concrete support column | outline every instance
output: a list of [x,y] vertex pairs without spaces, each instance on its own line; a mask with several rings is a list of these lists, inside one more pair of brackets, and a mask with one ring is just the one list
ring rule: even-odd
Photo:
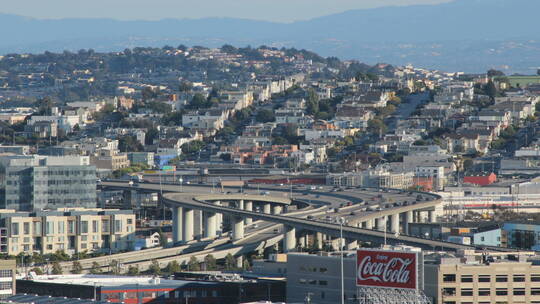
[[373,224],[374,220],[372,219],[369,220],[363,223],[365,229],[367,229],[372,230],[373,228]]
[[[246,201],[244,205],[246,211],[253,211],[253,202],[251,201]],[[244,221],[245,225],[250,225],[252,222],[252,218],[245,218]]]
[[284,252],[290,252],[296,249],[296,231],[294,227],[289,226],[285,226],[285,230],[284,247]]
[[[222,232],[223,214],[221,213],[216,213],[216,230],[219,234],[220,233]],[[221,202],[219,201],[214,201],[214,205],[219,206],[221,206]]]
[[239,240],[244,238],[244,222],[243,218],[239,217],[232,217],[231,219],[232,221],[233,234],[232,236],[234,241]]
[[269,203],[264,203],[263,208],[263,213],[267,214],[271,214],[271,204]]
[[216,213],[210,212],[205,212],[205,218],[204,233],[204,237],[207,238],[215,238],[216,236],[216,230],[217,232],[216,225],[217,217]]
[[323,245],[323,234],[319,232],[316,232],[314,236],[316,238],[314,239],[315,247],[318,249],[322,249]]
[[201,210],[194,210],[194,237],[195,239],[199,239],[203,237],[203,228],[204,224],[203,213],[205,213]]
[[244,200],[239,200],[238,204],[238,208],[241,210],[244,210]]
[[436,222],[435,211],[428,211],[428,221],[429,223],[433,223]]
[[172,210],[173,239],[173,243],[177,243],[182,241],[183,239],[183,234],[182,230],[183,222],[183,208],[181,207],[173,207]]
[[185,208],[184,210],[183,225],[183,240],[186,242],[192,241],[194,237],[194,210]]
[[273,206],[273,214],[280,214],[282,213],[283,207],[280,205],[277,204]]
[[386,219],[387,221],[386,216],[382,216],[384,217],[377,218],[376,221],[376,230],[381,231],[385,231],[386,229],[386,224],[387,226]]
[[390,232],[394,233],[398,233],[400,232],[399,225],[400,221],[399,218],[400,214],[398,213],[399,214],[394,214],[390,216]]
[[235,258],[236,262],[236,267],[240,269],[244,268],[243,267],[243,262],[244,260],[242,255],[239,256]]
[[406,212],[405,213],[404,226],[404,230],[405,234],[410,234],[409,223],[413,223],[413,211],[408,211]]
[[354,250],[358,248],[358,244],[357,240],[351,240],[347,242],[346,246],[346,250]]

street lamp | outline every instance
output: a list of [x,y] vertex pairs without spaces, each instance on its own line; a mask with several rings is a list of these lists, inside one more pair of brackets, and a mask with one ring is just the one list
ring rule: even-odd
[[183,178],[181,177],[179,178],[180,188],[180,192],[183,192]]
[[338,222],[340,226],[340,241],[339,239],[340,245],[340,250],[341,254],[340,259],[340,265],[341,271],[340,269],[341,283],[341,304],[344,304],[344,263],[343,242],[343,224],[345,223],[345,219],[342,217],[338,217]]

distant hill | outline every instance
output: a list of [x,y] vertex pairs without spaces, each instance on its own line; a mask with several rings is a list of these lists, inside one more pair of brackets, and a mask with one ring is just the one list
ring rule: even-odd
[[127,47],[173,45],[177,44],[215,46],[227,43],[240,46],[255,45],[285,46],[310,49],[326,56],[338,56],[345,59],[354,58],[371,63],[386,62],[398,64],[410,63],[431,68],[455,70],[483,71],[491,67],[506,68],[515,72],[526,72],[540,65],[539,41],[540,35],[536,25],[540,2],[536,0],[457,0],[453,2],[436,5],[423,5],[356,10],[293,23],[278,23],[240,19],[222,18],[188,19],[168,19],[157,21],[120,21],[108,19],[75,19],[43,20],[11,15],[0,14],[0,34],[2,38],[0,53],[75,50],[82,48],[92,48],[99,51],[120,50]]

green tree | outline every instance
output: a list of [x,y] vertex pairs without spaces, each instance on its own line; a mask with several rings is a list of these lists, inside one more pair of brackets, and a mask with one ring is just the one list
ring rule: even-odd
[[130,265],[128,268],[128,275],[132,276],[136,276],[140,274],[139,268],[138,265]]
[[189,261],[187,266],[189,271],[200,271],[200,264],[196,257],[194,256],[192,256]]
[[121,268],[120,262],[117,260],[115,259],[110,262],[109,267],[111,273],[116,275],[119,274],[120,274]]
[[189,81],[182,81],[180,84],[179,88],[180,92],[188,92],[192,90],[193,86]]
[[167,264],[165,272],[170,275],[181,271],[181,268],[178,262],[174,260],[175,261],[172,261]]
[[38,275],[43,275],[44,273],[42,269],[38,267],[35,267],[31,269],[31,271],[36,273]]
[[139,152],[144,150],[144,148],[141,143],[137,140],[135,136],[128,135],[124,135],[117,140],[119,140],[118,145],[119,150],[122,152]]
[[163,102],[154,101],[149,103],[148,104],[148,108],[157,113],[161,113],[163,114],[170,113],[172,112],[172,108],[171,105],[168,104]]
[[232,254],[230,253],[229,252],[225,258],[225,269],[228,270],[234,270],[236,267],[236,260]]
[[217,262],[213,255],[209,254],[206,257],[205,255],[204,261],[206,268],[207,271],[212,271],[217,270]]
[[198,93],[194,95],[192,99],[186,107],[186,108],[191,109],[203,109],[208,108],[212,106],[212,101],[211,103],[210,99],[205,98],[202,94]]
[[71,273],[76,274],[81,274],[83,270],[81,263],[78,261],[73,261]]
[[256,121],[260,122],[261,123],[271,122],[275,121],[275,117],[274,112],[268,109],[262,109],[257,112],[255,117]]
[[70,256],[62,250],[58,250],[51,256],[51,260],[54,261],[66,261],[70,260]]
[[490,80],[486,85],[484,89],[487,96],[488,95],[491,99],[491,100],[495,100],[494,99],[497,95],[497,89],[494,83]]
[[181,148],[183,153],[187,154],[191,154],[196,153],[202,150],[207,145],[202,141],[197,140],[183,144]]
[[153,260],[149,268],[149,272],[154,275],[160,275],[161,273],[161,269],[158,261],[157,260]]
[[56,262],[53,262],[52,267],[52,274],[57,275],[61,274],[63,273],[62,268],[58,261],[54,261]]
[[368,131],[372,133],[373,134],[382,134],[386,133],[387,127],[381,119],[377,118],[374,118],[368,121]]
[[102,272],[101,267],[97,262],[93,262],[91,267],[90,272],[92,274],[101,274]]

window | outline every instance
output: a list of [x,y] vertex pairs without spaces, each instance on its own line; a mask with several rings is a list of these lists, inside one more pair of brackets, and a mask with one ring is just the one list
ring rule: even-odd
[[115,233],[123,232],[122,231],[122,221],[120,220],[115,220]]
[[531,274],[531,282],[540,282],[540,274]]
[[18,235],[19,233],[19,223],[12,223],[11,226],[11,235]]
[[525,282],[525,275],[514,275],[513,277],[513,281],[516,282]]
[[480,275],[478,278],[478,282],[490,282],[490,276],[488,275]]
[[68,234],[74,234],[75,232],[75,221],[71,220],[68,220],[67,224]]
[[110,221],[108,220],[102,220],[102,232],[104,233],[106,233],[110,232]]
[[454,288],[444,288],[443,291],[443,295],[450,296],[455,296],[456,294],[456,289]]
[[25,235],[29,235],[30,233],[30,224],[29,222],[25,222],[24,224],[23,222],[23,232]]
[[461,296],[473,296],[473,290],[469,288],[465,289],[461,289]]
[[513,293],[513,295],[525,295],[525,289],[523,288],[514,288]]
[[58,222],[58,233],[60,234],[64,234],[65,232],[65,227],[64,222]]
[[88,221],[81,221],[81,233],[88,233]]
[[531,288],[531,295],[540,295],[540,288]]
[[326,281],[320,280],[319,283],[319,285],[323,286],[327,286],[328,284],[328,282]]
[[454,274],[443,274],[443,282],[455,282],[456,280],[456,275]]
[[508,279],[507,275],[497,275],[496,278],[496,282],[507,282],[508,280]]
[[41,235],[42,233],[42,229],[41,222],[33,222],[33,231],[34,235]]
[[499,296],[504,296],[508,295],[508,292],[506,288],[497,288],[496,291],[496,295]]
[[473,282],[473,279],[472,275],[462,275],[461,278],[461,282],[466,283]]
[[483,243],[485,241],[485,237],[481,236],[483,237],[480,238]]
[[490,289],[488,288],[480,288],[478,292],[478,295],[481,296],[490,296]]
[[93,233],[97,233],[98,231],[98,222],[97,220],[93,220],[92,223],[92,231]]
[[46,227],[45,232],[47,235],[54,234],[54,222],[48,222],[50,221],[46,222],[45,229]]

